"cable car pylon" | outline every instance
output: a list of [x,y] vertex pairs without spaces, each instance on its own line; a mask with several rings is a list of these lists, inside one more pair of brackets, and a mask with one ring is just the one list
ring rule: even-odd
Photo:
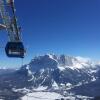
[[24,58],[25,53],[25,49],[22,41],[20,32],[20,28],[17,23],[17,19],[15,13],[15,11],[14,0],[0,0],[0,11],[2,22],[0,25],[0,30],[4,29],[5,30],[7,31],[8,35],[8,43],[7,43],[5,48],[5,52],[8,57],[11,57]]

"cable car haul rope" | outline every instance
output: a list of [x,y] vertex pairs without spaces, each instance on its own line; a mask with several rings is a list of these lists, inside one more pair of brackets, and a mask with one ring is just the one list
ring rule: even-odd
[[17,20],[15,13],[15,11],[14,0],[0,0],[0,11],[2,22],[0,25],[0,30],[5,29],[7,31],[9,40],[7,44],[6,43],[5,52],[8,57],[11,57],[24,58],[25,52],[24,46],[22,41],[21,38],[20,32],[20,28],[18,27]]

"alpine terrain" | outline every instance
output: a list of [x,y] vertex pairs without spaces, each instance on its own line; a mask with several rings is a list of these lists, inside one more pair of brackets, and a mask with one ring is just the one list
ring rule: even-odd
[[1,74],[0,75],[0,99],[3,100],[98,100],[94,98],[99,98],[100,96],[100,63],[95,62],[90,59],[86,58],[78,57],[74,57],[63,55],[46,54],[41,56],[35,57],[30,61],[30,63],[23,66],[19,69],[15,70],[9,69],[0,69]]

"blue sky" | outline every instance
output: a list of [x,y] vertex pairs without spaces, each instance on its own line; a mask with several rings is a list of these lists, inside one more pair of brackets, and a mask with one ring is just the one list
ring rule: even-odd
[[[98,60],[100,59],[100,0],[27,0],[15,0],[16,9],[16,13],[18,18],[18,21],[22,28],[23,39],[25,46],[27,49],[27,53],[24,62],[25,63],[29,62],[35,55],[50,53],[60,54],[64,54],[68,55],[77,56],[89,57],[93,59]],[[0,60],[2,63],[0,62],[0,66],[13,66],[12,62],[14,62],[14,66],[20,66],[21,62],[20,59],[13,59],[7,58],[5,54],[3,49],[0,49]],[[0,45],[1,45],[5,46],[7,39],[6,32],[2,31],[0,35]]]

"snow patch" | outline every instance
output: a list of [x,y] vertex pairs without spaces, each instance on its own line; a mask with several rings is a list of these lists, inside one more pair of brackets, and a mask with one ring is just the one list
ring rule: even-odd
[[65,69],[66,68],[62,66],[58,66],[58,67],[60,71],[64,71]]
[[53,88],[55,89],[59,89],[58,84],[54,81],[52,85]]
[[29,82],[34,80],[34,76],[32,74],[32,78],[27,81]]
[[97,69],[95,70],[90,70],[89,72],[90,74],[97,73]]
[[32,75],[32,73],[29,68],[29,65],[27,65],[26,68],[28,72],[28,76]]
[[51,59],[57,62],[58,62],[56,59],[55,60],[52,54],[47,54],[49,57]]
[[14,88],[12,88],[12,91],[16,92],[29,93],[31,91],[29,89],[25,88],[18,89]]
[[93,82],[97,80],[96,79],[94,76],[91,81]]
[[40,86],[37,88],[32,90],[37,91],[42,91],[47,89],[47,87]]
[[58,99],[64,97],[59,94],[54,92],[32,92],[34,93],[29,93],[20,99],[23,100],[53,100]]

